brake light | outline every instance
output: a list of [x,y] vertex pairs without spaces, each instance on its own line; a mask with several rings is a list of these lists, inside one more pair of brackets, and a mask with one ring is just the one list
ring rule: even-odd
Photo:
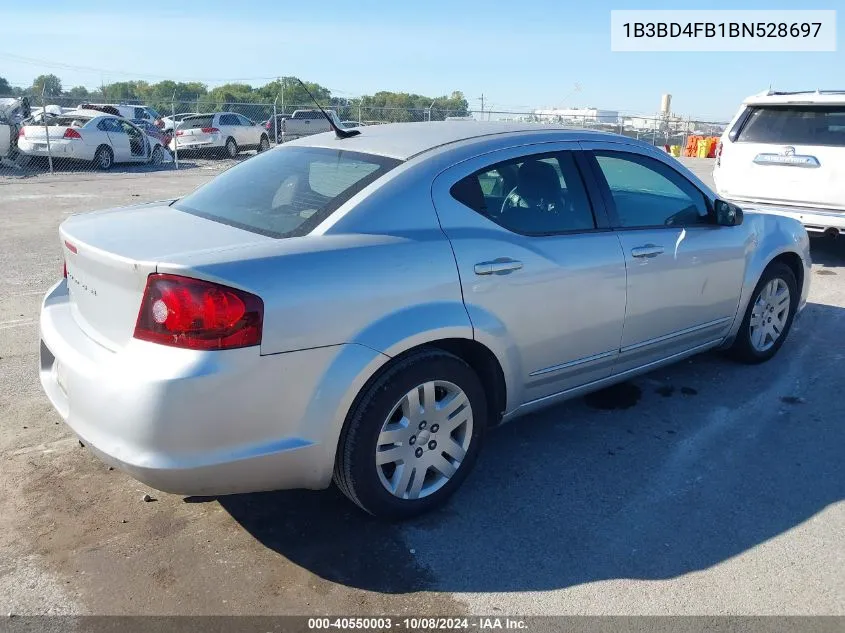
[[24,138],[25,136],[25,131],[23,127],[19,130],[18,134],[18,138]]
[[223,350],[257,345],[261,342],[263,323],[263,301],[255,295],[233,288],[210,282],[177,275],[163,274],[151,274],[148,278],[133,336],[138,339],[180,348],[207,350]]
[[67,279],[67,270],[66,261],[63,260],[63,278]]
[[63,136],[64,139],[82,139],[82,138],[78,131],[72,128],[68,128],[65,132]]
[[182,130],[177,130],[175,133],[176,136],[180,136],[184,135],[184,131]]
[[202,133],[210,134],[219,133],[219,129],[212,127],[207,127],[203,128],[201,128]]

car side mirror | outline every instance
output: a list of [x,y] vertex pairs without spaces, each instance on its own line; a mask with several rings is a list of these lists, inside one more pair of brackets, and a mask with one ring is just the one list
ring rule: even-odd
[[736,205],[717,198],[714,205],[715,213],[715,224],[722,226],[737,226],[742,224],[744,215],[742,209]]

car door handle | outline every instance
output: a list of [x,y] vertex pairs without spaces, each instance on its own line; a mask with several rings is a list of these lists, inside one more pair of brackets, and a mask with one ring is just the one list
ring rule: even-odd
[[663,253],[664,251],[664,247],[651,244],[632,248],[631,253],[632,256],[638,258],[652,258]]
[[506,273],[518,270],[522,268],[524,264],[520,261],[507,259],[497,260],[477,263],[474,267],[474,272],[478,275],[487,275],[501,273]]

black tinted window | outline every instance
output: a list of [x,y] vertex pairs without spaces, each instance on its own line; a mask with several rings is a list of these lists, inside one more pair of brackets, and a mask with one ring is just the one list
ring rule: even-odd
[[554,154],[536,155],[495,164],[461,180],[452,187],[450,192],[455,199],[509,230],[526,235],[541,235],[595,228],[593,212],[573,156],[568,152]]
[[260,154],[226,171],[204,186],[173,204],[176,209],[272,237],[288,237],[305,235],[356,193],[401,162],[394,159],[355,152],[307,147],[287,147]]
[[737,140],[743,142],[801,145],[815,145],[845,147],[845,106],[804,106],[772,107],[754,107]]
[[688,226],[707,222],[708,209],[704,194],[677,172],[657,160],[634,154],[618,152],[595,152],[596,159],[609,188],[615,208],[619,227]]
[[209,115],[207,116],[195,116],[184,119],[178,126],[179,129],[190,129],[211,127],[212,125],[213,115]]

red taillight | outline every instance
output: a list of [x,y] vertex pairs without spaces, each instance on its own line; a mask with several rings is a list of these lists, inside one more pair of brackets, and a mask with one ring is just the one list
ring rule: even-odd
[[82,139],[81,135],[75,129],[69,128],[64,132],[63,139]]
[[205,350],[222,350],[257,345],[261,342],[263,322],[263,301],[255,295],[236,289],[206,281],[171,274],[151,274],[148,278],[134,334],[134,338],[175,347]]
[[184,135],[184,131],[182,130],[177,130],[175,133],[176,136],[180,136]]
[[18,138],[25,138],[25,131],[23,127],[19,130],[18,134]]
[[201,128],[202,133],[210,134],[219,133],[219,129],[212,127],[207,127],[203,128]]
[[63,278],[67,279],[67,270],[66,261],[63,261]]

